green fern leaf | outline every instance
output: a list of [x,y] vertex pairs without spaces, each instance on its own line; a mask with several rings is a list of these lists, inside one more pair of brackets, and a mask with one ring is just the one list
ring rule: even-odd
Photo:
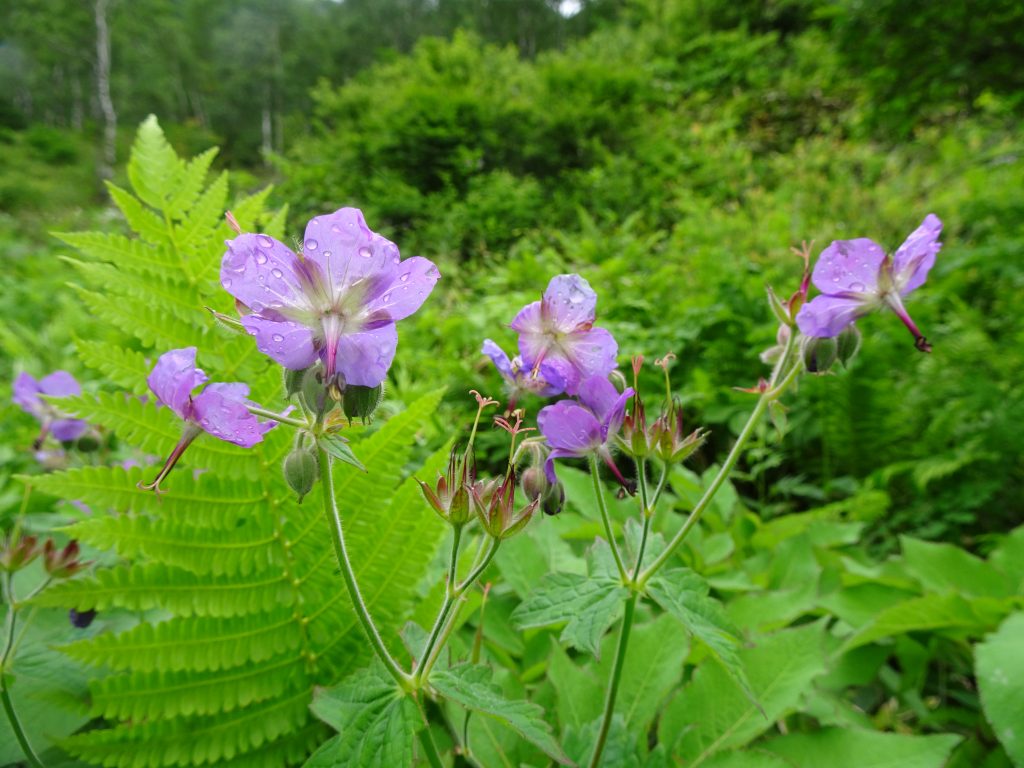
[[87,366],[104,374],[108,380],[135,394],[145,394],[148,388],[145,382],[151,366],[142,353],[106,342],[92,341],[77,339],[75,345],[79,359]]

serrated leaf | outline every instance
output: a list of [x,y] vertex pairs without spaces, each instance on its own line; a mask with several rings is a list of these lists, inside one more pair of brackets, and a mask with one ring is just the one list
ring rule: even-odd
[[438,669],[433,670],[429,682],[440,694],[472,711],[481,713],[496,718],[514,729],[526,739],[560,763],[571,764],[555,740],[542,708],[528,701],[511,701],[505,698],[498,687],[492,681],[492,673],[489,667],[466,664],[462,664],[446,670]]
[[703,643],[731,678],[751,699],[755,699],[738,653],[741,640],[739,633],[727,619],[718,602],[709,596],[709,587],[701,577],[688,569],[673,569],[658,573],[649,583],[647,589],[650,595],[659,605],[683,624],[692,635]]
[[413,764],[413,742],[419,719],[417,708],[409,696],[400,690],[379,661],[375,661],[370,667],[356,672],[338,685],[317,691],[311,707],[314,714],[340,732],[336,742],[333,738],[313,756],[307,765],[349,766],[353,768],[388,768]]
[[513,611],[512,620],[521,629],[567,623],[560,636],[563,642],[597,656],[600,652],[600,640],[609,627],[620,617],[629,592],[618,580],[575,574],[554,573],[544,577],[544,583]]
[[317,442],[320,448],[330,455],[332,458],[355,467],[361,471],[366,472],[365,466],[359,461],[346,438],[335,434],[325,434],[318,438]]
[[182,163],[166,139],[155,116],[150,114],[140,125],[133,144],[127,170],[133,189],[140,199],[154,208],[163,210],[175,177],[179,172]]
[[1013,762],[1019,768],[1024,765],[1024,651],[1024,612],[1016,612],[1003,622],[997,631],[989,636],[975,647],[976,671],[982,707],[995,735],[1000,741]]

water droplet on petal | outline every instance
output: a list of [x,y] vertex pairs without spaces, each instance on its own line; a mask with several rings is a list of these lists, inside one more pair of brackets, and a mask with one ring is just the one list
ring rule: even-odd
[[581,303],[585,299],[585,295],[583,291],[577,288],[573,288],[570,293],[568,299],[567,303],[577,304]]
[[331,251],[324,251],[322,256],[326,259],[329,259],[332,255]]
[[400,281],[404,283],[409,281],[410,277],[410,272],[405,272],[407,273],[402,274],[400,278]]
[[268,257],[263,252],[257,252],[255,256],[255,260],[257,264],[264,264],[268,261]]
[[231,284],[232,282],[230,278],[226,278],[222,281],[222,285],[226,290],[231,288]]
[[275,278],[280,279],[283,277],[283,272],[279,269],[275,268],[271,270],[271,273]]
[[284,335],[274,333],[272,336],[273,341],[279,343],[284,341]]
[[440,275],[439,271],[436,266],[432,265],[426,272],[426,276],[430,278],[439,277]]
[[309,239],[305,241],[305,249],[308,251],[315,251],[318,247],[318,242],[314,239]]
[[383,303],[387,303],[390,302],[392,296],[391,292],[386,292],[382,297],[382,299]]
[[850,285],[850,290],[856,292],[864,291],[865,287],[864,283],[855,282]]
[[257,241],[259,245],[265,248],[271,248],[273,245],[273,240],[269,236],[260,234],[256,237]]
[[372,251],[368,248],[364,246],[360,248],[358,252],[361,257],[366,258],[372,258]]
[[833,276],[832,280],[834,283],[838,283],[840,279],[839,275],[838,274]]

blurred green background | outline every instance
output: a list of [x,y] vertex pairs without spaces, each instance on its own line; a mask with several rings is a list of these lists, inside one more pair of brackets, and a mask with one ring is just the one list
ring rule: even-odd
[[[229,168],[237,191],[275,183],[270,203],[290,205],[290,234],[298,238],[307,218],[348,204],[364,208],[369,226],[398,243],[405,256],[421,253],[437,261],[445,278],[424,310],[403,325],[392,390],[403,400],[445,384],[452,417],[468,412],[470,387],[498,394],[500,380],[478,352],[486,336],[512,349],[508,320],[558,272],[580,271],[599,292],[599,322],[616,333],[623,356],[677,354],[673,382],[689,406],[689,421],[714,430],[705,463],[722,454],[751,403],[732,387],[751,386],[765,370],[757,357],[776,334],[763,290],[793,291],[801,266],[789,247],[813,239],[816,253],[832,239],[867,235],[893,250],[929,211],[945,221],[944,248],[927,286],[914,294],[909,309],[936,349],[925,357],[893,316],[866,318],[863,350],[850,371],[806,381],[790,403],[789,433],[782,442],[767,425],[736,482],[748,505],[766,518],[845,499],[889,500],[869,529],[869,546],[888,552],[901,532],[987,551],[988,535],[1023,522],[1024,374],[1024,136],[1024,6],[1013,0],[929,2],[922,0],[641,0],[627,1],[309,0],[8,0],[0,10],[0,313],[1,517],[17,509],[22,489],[10,476],[32,469],[33,422],[10,404],[10,379],[21,369],[39,375],[66,367],[94,390],[105,385],[74,358],[74,339],[118,338],[81,307],[67,282],[76,279],[52,230],[125,230],[106,197],[100,177],[120,179],[135,126],[153,112],[183,156],[219,144],[218,167]],[[117,119],[115,163],[106,168],[104,81]],[[110,68],[103,67],[102,28],[108,29]]]

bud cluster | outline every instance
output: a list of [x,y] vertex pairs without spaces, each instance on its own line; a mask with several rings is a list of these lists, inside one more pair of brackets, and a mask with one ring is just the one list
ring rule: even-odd
[[71,577],[90,563],[79,560],[80,548],[76,540],[72,540],[60,550],[52,538],[48,538],[42,546],[38,546],[38,539],[34,536],[11,536],[0,543],[0,570],[13,573],[24,568],[42,555],[44,568],[51,578],[59,579]]

